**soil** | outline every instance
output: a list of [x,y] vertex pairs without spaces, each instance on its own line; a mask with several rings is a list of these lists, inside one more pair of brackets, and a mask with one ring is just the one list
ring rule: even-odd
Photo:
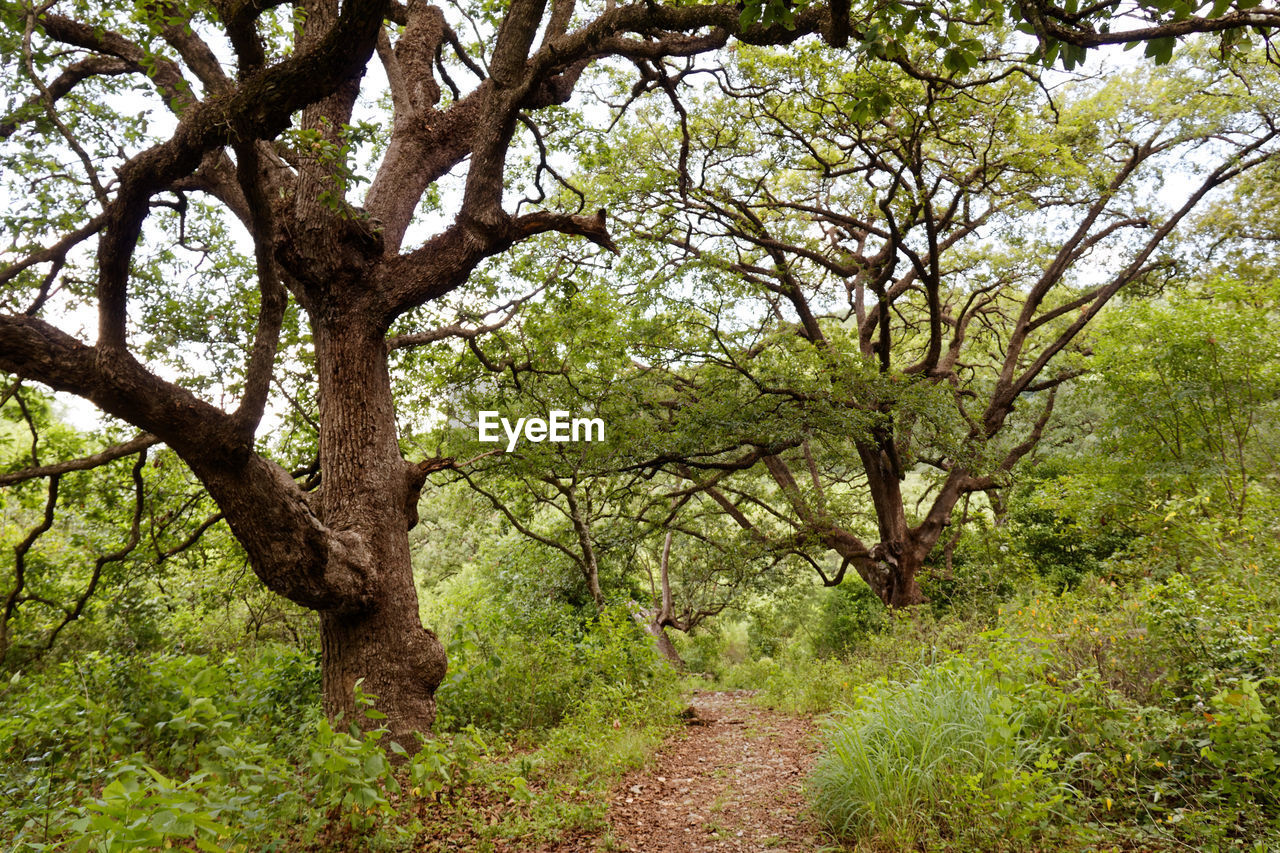
[[607,818],[610,829],[599,839],[580,839],[554,849],[553,853],[574,853],[591,850],[634,851],[645,853],[732,853],[766,851],[773,853],[809,853],[822,847],[817,829],[806,815],[802,786],[815,754],[814,727],[809,719],[785,715],[752,705],[749,691],[706,691],[692,694],[685,731],[667,743],[648,768],[629,773],[614,791]]

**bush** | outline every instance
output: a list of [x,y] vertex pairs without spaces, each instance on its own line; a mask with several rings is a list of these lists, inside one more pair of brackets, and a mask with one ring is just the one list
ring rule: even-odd
[[793,649],[785,652],[779,660],[766,659],[734,668],[725,679],[726,686],[756,688],[761,691],[759,700],[769,707],[793,714],[810,714],[828,711],[844,701],[852,689],[853,679],[847,665],[836,659],[815,659]]
[[57,849],[117,851],[157,849],[194,844],[201,849],[283,849],[337,830],[364,833],[379,831],[381,819],[394,814],[386,794],[396,786],[377,731],[358,735],[332,729],[319,713],[319,680],[315,655],[270,646],[253,658],[229,658],[216,662],[199,655],[116,656],[96,653],[31,676],[13,675],[0,701],[0,768],[6,781],[0,791],[4,817],[0,827],[14,851]]
[[[0,832],[5,851],[201,849],[254,851],[419,849],[423,832],[510,838],[548,840],[564,830],[599,825],[607,802],[602,793],[616,775],[648,755],[674,723],[676,675],[622,610],[611,610],[584,623],[569,619],[542,636],[529,636],[498,630],[479,634],[491,646],[488,654],[454,648],[453,682],[442,692],[441,721],[451,731],[425,741],[410,759],[404,744],[388,744],[383,731],[336,730],[321,714],[317,656],[284,647],[264,647],[258,654],[214,659],[199,655],[120,655],[93,653],[0,684]],[[542,748],[530,751],[526,740],[507,762],[500,757],[510,748],[469,725],[474,718],[527,739],[529,721],[541,728]],[[377,721],[376,698],[364,696],[367,718]]]
[[929,556],[918,579],[929,606],[935,616],[962,615],[984,618],[992,616],[1001,603],[1030,586],[1039,585],[1042,581],[1025,555],[1018,551],[1007,527],[996,527],[984,515],[977,515],[965,525],[953,547],[949,564],[946,558],[947,541],[940,541]]
[[469,725],[493,732],[540,731],[554,727],[577,707],[603,690],[622,690],[624,699],[653,692],[663,696],[673,690],[676,678],[670,666],[658,656],[650,639],[620,607],[607,609],[583,624],[568,610],[553,619],[542,617],[527,634],[514,632],[491,621],[472,621],[457,625],[448,637],[449,671],[437,694],[438,730],[452,731]]
[[1049,691],[1035,690],[989,666],[971,666],[958,659],[924,669],[912,682],[877,681],[855,692],[852,709],[835,714],[824,726],[825,749],[810,779],[810,797],[816,812],[833,833],[844,838],[875,838],[881,843],[909,846],[937,840],[961,842],[961,849],[986,848],[993,837],[1012,842],[1030,840],[1048,830],[1051,817],[1061,812],[1070,790],[1048,772],[1058,766],[1042,741],[1047,729],[1055,724],[1057,699]]
[[1099,513],[1086,503],[1074,508],[1071,500],[1062,498],[1064,494],[1080,494],[1083,490],[1076,475],[1062,462],[1044,461],[1027,469],[1021,482],[1010,494],[1008,523],[1013,543],[1038,575],[1058,591],[1072,588],[1087,577],[1102,573],[1108,559],[1131,543],[1134,538],[1133,531],[1107,520],[1105,512]]
[[867,584],[855,577],[824,591],[816,624],[811,636],[813,652],[818,657],[845,656],[862,641],[883,629],[887,621],[885,606]]
[[1245,537],[1232,542],[1221,538],[1186,570],[1159,573],[1160,579],[1143,577],[1141,555],[1114,561],[1111,580],[1089,576],[1063,594],[1039,594],[1004,606],[998,631],[964,652],[976,661],[979,650],[1000,652],[1013,639],[1045,646],[1044,665],[1019,677],[1061,697],[1060,724],[1041,741],[1041,753],[1056,757],[1050,775],[1077,794],[1065,803],[1071,830],[1088,849],[1191,849],[1209,851],[1280,849],[1280,735],[1275,721],[1280,708],[1280,683],[1274,675],[1280,663],[1280,626],[1276,617],[1275,550],[1272,541]]

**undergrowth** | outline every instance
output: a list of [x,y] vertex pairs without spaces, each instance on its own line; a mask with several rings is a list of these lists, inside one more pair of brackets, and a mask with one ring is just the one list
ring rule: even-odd
[[761,689],[758,701],[793,713],[823,713],[823,751],[808,788],[814,814],[836,840],[855,850],[1022,851],[1059,850],[1280,851],[1280,555],[1270,539],[1205,535],[1199,540],[1211,544],[1173,570],[1162,569],[1160,547],[1112,561],[1105,574],[1086,577],[1067,590],[1033,587],[987,612],[960,617],[925,608],[887,620],[879,632],[858,639],[843,657],[817,657],[801,642],[725,673],[724,684]]
[[[488,849],[501,838],[518,846],[600,827],[608,788],[622,772],[644,761],[676,721],[675,677],[629,620],[607,613],[560,641],[578,646],[552,709],[538,712],[548,724],[537,731],[485,728],[443,713],[436,735],[416,745],[388,744],[385,730],[332,727],[319,711],[319,665],[314,655],[283,647],[265,647],[254,655],[215,660],[201,655],[120,656],[97,653],[10,678],[0,695],[0,832],[6,851],[124,851],[178,848],[227,851]],[[451,687],[472,696],[506,689],[524,670],[492,663],[480,688],[465,684],[466,667]],[[357,693],[367,715],[377,725],[376,698]]]
[[892,682],[885,679],[862,685],[853,693],[851,707],[833,714],[824,724],[825,751],[815,768],[810,785],[812,805],[826,826],[843,838],[871,837],[906,846],[932,841],[936,835],[976,848],[994,829],[1007,838],[1028,838],[1061,814],[1071,788],[1048,772],[1057,766],[1044,735],[1057,726],[1061,701],[1050,695],[1031,696],[1020,681],[992,666],[975,667],[955,658],[924,669],[910,682]]

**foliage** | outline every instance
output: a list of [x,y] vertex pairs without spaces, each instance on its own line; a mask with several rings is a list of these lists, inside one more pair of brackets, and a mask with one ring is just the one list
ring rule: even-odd
[[968,849],[994,832],[1014,840],[1036,839],[1052,821],[1061,819],[1069,789],[1048,772],[1058,765],[1042,744],[1044,731],[1055,726],[1058,709],[1055,696],[1028,694],[1025,682],[1004,676],[997,668],[952,660],[933,665],[907,683],[881,681],[865,684],[852,694],[852,708],[835,714],[824,726],[824,754],[813,771],[811,800],[822,821],[843,838],[873,838],[892,844],[929,846],[934,836]]
[[[0,660],[11,670],[47,655],[66,656],[88,649],[146,653],[177,647],[196,652],[232,652],[275,640],[305,645],[313,639],[313,628],[295,607],[264,590],[206,494],[172,450],[143,446],[140,451],[88,470],[62,473],[55,482],[28,479],[0,492],[0,601]],[[85,457],[112,446],[121,437],[109,427],[89,434],[75,430],[59,416],[59,404],[49,395],[14,385],[12,397],[0,406],[0,474],[20,474],[25,467],[59,458]],[[37,533],[26,549],[19,557],[19,544]],[[50,505],[59,510],[44,524]]]
[[1201,552],[1195,569],[1151,579],[1136,570],[1162,550],[1160,538],[1138,540],[1110,568],[1111,579],[1087,575],[1072,589],[1045,587],[1002,604],[992,627],[976,614],[897,618],[850,649],[848,659],[815,660],[797,643],[779,658],[745,665],[730,672],[730,684],[763,688],[762,701],[796,712],[834,712],[824,724],[826,746],[811,783],[812,802],[829,827],[859,849],[896,849],[910,842],[955,851],[1070,849],[1187,846],[1201,850],[1266,850],[1280,841],[1280,732],[1274,719],[1280,708],[1280,606],[1280,554],[1272,541],[1246,535]]
[[846,654],[864,638],[883,629],[886,619],[886,608],[867,585],[851,580],[838,586],[825,590],[810,638],[814,654],[823,657]]
[[1023,589],[1034,587],[1054,571],[1043,571],[1044,561],[1028,559],[1020,542],[1016,541],[1007,521],[996,524],[986,510],[961,520],[960,530],[954,536],[948,566],[946,543],[931,556],[922,584],[935,615],[940,617],[966,615],[983,620],[994,616],[999,607]]
[[1209,278],[1170,289],[1159,302],[1130,302],[1114,313],[1100,330],[1095,360],[1098,388],[1107,398],[1098,438],[1114,466],[1101,466],[1105,476],[1115,483],[1107,493],[1122,502],[1109,508],[1113,515],[1140,512],[1149,516],[1179,510],[1177,499],[1202,497],[1220,505],[1239,522],[1246,517],[1250,502],[1266,495],[1265,484],[1272,474],[1277,443],[1273,425],[1280,403],[1280,351],[1274,329],[1280,303],[1278,270],[1242,265],[1212,272]]
[[1027,466],[1009,498],[1008,531],[1018,555],[1027,561],[1031,570],[1056,589],[1067,589],[1079,583],[1087,576],[1102,574],[1108,559],[1134,538],[1134,532],[1108,520],[1104,515],[1091,512],[1083,519],[1075,517],[1056,494],[1062,486],[1057,481],[1059,477],[1068,479],[1072,472],[1054,468],[1051,463],[1036,466]]
[[[805,0],[511,5],[489,3],[109,4],[0,5],[0,230],[0,666],[0,801],[8,850],[538,849],[568,831],[601,829],[612,783],[672,731],[679,684],[645,632],[672,629],[690,667],[794,713],[831,713],[810,795],[829,831],[856,846],[963,850],[1280,848],[1280,479],[1275,74],[1249,45],[1280,17],[1253,0],[1077,2],[816,3]],[[519,415],[565,408],[607,422],[608,441],[570,447],[543,440],[502,453],[473,438],[477,410]],[[1157,65],[1095,79],[1044,73],[1018,59],[1073,68],[1102,41],[1140,42]],[[78,394],[122,418],[89,437],[67,427],[41,383]],[[1173,54],[1176,36],[1200,29],[1219,37]],[[345,667],[357,660],[384,695],[371,697]],[[395,612],[371,650],[363,627]],[[421,628],[418,591],[445,644]],[[339,678],[319,678],[318,638]],[[99,340],[77,325],[97,307]],[[360,73],[377,53],[387,75]]]
[[58,843],[118,850],[165,846],[166,842],[190,837],[208,850],[264,842],[276,835],[282,821],[306,821],[305,781],[298,778],[296,765],[308,747],[308,728],[318,755],[347,748],[332,731],[321,732],[317,718],[318,674],[313,656],[267,646],[250,659],[229,658],[219,663],[194,655],[123,656],[94,653],[74,662],[59,663],[46,673],[14,674],[3,697],[4,714],[0,742],[4,744],[6,829],[18,850],[52,849]]
[[[616,776],[645,758],[669,728],[675,712],[669,668],[659,663],[654,670],[665,677],[629,685],[616,668],[654,657],[630,623],[604,620],[580,639],[599,670],[577,688],[553,727],[520,735],[541,740],[538,750],[516,749],[469,725],[424,741],[411,758],[401,744],[386,743],[384,728],[338,730],[318,713],[318,665],[313,655],[269,645],[252,657],[230,657],[218,662],[196,655],[116,656],[96,654],[37,673],[14,675],[0,698],[0,759],[6,850],[22,851],[61,849],[127,851],[194,845],[203,850],[375,849],[413,847],[415,837],[445,837],[474,821],[479,837],[553,838],[563,830],[599,825],[605,802],[597,796]],[[361,696],[366,715],[377,724],[376,697]],[[511,807],[495,811],[490,801],[499,795]]]
[[440,725],[446,731],[469,725],[494,732],[535,732],[552,728],[584,706],[610,694],[622,706],[646,696],[665,696],[675,682],[670,666],[658,658],[648,638],[621,607],[612,607],[584,620],[568,610],[543,614],[528,623],[512,625],[497,607],[476,607],[471,618],[455,625],[446,637],[452,667],[438,694]]

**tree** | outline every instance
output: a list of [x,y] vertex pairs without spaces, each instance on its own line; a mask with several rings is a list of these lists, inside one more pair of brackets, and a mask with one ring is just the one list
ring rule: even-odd
[[[508,168],[524,148],[545,155],[540,117],[569,102],[591,63],[613,56],[639,65],[716,50],[729,42],[788,43],[819,31],[838,44],[854,31],[863,39],[881,11],[868,9],[855,27],[843,0],[824,6],[697,4],[640,3],[579,9],[572,1],[515,0],[508,8],[464,5],[449,13],[422,0],[305,0],[297,3],[161,0],[132,6],[3,4],[6,116],[1,122],[7,211],[0,369],[84,399],[173,449],[208,491],[266,587],[320,614],[326,712],[355,718],[354,684],[379,697],[392,736],[411,746],[409,732],[429,727],[446,657],[435,635],[420,624],[406,535],[429,465],[407,462],[399,447],[388,355],[388,332],[415,332],[414,310],[459,288],[487,259],[539,234],[558,231],[613,249],[605,213],[507,203],[514,179]],[[259,435],[274,389],[292,399],[316,432],[316,457],[286,471]],[[375,51],[384,72],[389,115],[372,126],[356,115],[363,77]],[[96,335],[79,335],[76,309],[96,308]],[[926,17],[935,26],[965,12],[939,7]],[[557,170],[543,156],[530,183]],[[251,257],[239,258],[235,234],[246,234]],[[357,152],[374,151],[379,159],[365,170]],[[370,183],[358,205],[352,188],[363,179]],[[895,27],[917,12],[894,8]],[[147,110],[157,103],[167,115],[152,120]]]
[[1274,494],[1276,446],[1274,415],[1280,396],[1280,349],[1275,338],[1280,276],[1275,257],[1276,162],[1245,176],[1232,193],[1197,218],[1193,232],[1178,243],[1177,262],[1155,295],[1125,300],[1111,310],[1099,327],[1091,361],[1099,377],[1090,383],[1090,396],[1103,407],[1095,420],[1101,459],[1089,472],[1108,483],[1093,500],[1100,511],[1125,519],[1149,515],[1185,514],[1184,504],[1221,507],[1228,528],[1244,527],[1247,516],[1264,517],[1266,503]]
[[[144,493],[143,475],[149,442],[138,442],[124,481],[124,495],[117,494],[118,479],[111,470],[78,477],[75,467],[40,465],[46,451],[71,456],[84,445],[74,430],[56,425],[49,400],[14,382],[0,398],[0,467],[13,467],[15,457],[24,471],[16,475],[0,473],[0,485],[19,486],[0,498],[0,512],[6,521],[0,547],[13,556],[0,584],[0,663],[22,662],[52,647],[64,629],[83,615],[104,577],[131,556],[141,543],[144,508],[155,497]],[[82,555],[104,541],[113,542],[91,561],[88,574],[56,571],[56,559]],[[73,522],[55,530],[55,511],[59,503],[73,503],[79,512]],[[34,545],[43,538],[54,541],[48,550],[58,557],[50,560]],[[46,483],[40,483],[41,477],[28,473],[32,467],[44,471]],[[119,503],[131,504],[132,512],[118,513]],[[125,531],[112,530],[125,515]],[[119,461],[129,463],[131,457],[123,456]]]
[[[826,12],[813,9],[786,26],[744,26],[732,5],[613,7],[576,15],[573,3],[520,0],[504,11],[466,9],[477,40],[467,45],[437,6],[359,0],[294,3],[146,3],[135,9],[4,5],[7,95],[13,110],[4,122],[10,251],[0,281],[6,288],[0,327],[0,369],[86,399],[172,448],[207,489],[262,581],[276,593],[320,613],[326,711],[355,720],[354,685],[378,697],[392,736],[411,746],[410,732],[429,729],[446,657],[435,635],[420,625],[407,536],[428,467],[406,461],[400,449],[388,361],[388,332],[397,320],[460,286],[485,259],[537,234],[560,231],[612,247],[605,216],[549,208],[511,214],[505,206],[507,160],[518,150],[517,128],[541,138],[530,114],[568,101],[588,65],[602,57],[651,58],[713,50],[732,37],[785,42],[821,28]],[[290,395],[314,421],[317,456],[297,473],[320,481],[310,492],[273,459],[258,435],[272,390],[303,363],[315,372]],[[384,70],[390,107],[361,207],[349,197],[363,174],[354,158],[364,130],[356,113],[362,77],[375,50]],[[432,205],[442,179],[461,165],[466,168],[452,220],[425,241],[412,235],[415,212]],[[192,360],[196,344],[228,336],[217,363],[223,382],[201,381],[189,363],[184,385],[162,362]],[[239,228],[252,244],[251,271],[200,266],[208,254],[225,260]],[[93,343],[75,334],[72,310],[83,303],[97,306],[97,334]],[[146,122],[131,99],[145,95],[162,102],[169,119]],[[172,331],[176,346],[155,346]],[[177,318],[192,306],[208,314]]]
[[[611,604],[625,604],[633,619],[652,636],[659,651],[678,667],[684,666],[666,630],[688,633],[737,602],[749,590],[774,581],[784,555],[762,553],[705,494],[685,488],[679,480],[643,469],[654,444],[666,445],[662,422],[645,415],[652,398],[666,394],[664,385],[649,381],[631,360],[636,338],[665,331],[654,327],[643,311],[620,301],[617,287],[551,279],[538,284],[546,299],[526,307],[508,322],[488,324],[492,332],[459,353],[442,350],[429,373],[441,386],[433,397],[448,400],[440,451],[468,462],[450,461],[449,473],[485,499],[511,528],[542,552],[548,572],[563,565],[575,582],[568,600],[586,612],[599,613]],[[520,413],[557,411],[596,418],[609,429],[602,439],[578,443],[520,442],[509,452],[484,449],[474,425],[477,411],[499,412],[515,421]],[[705,442],[709,436],[700,433],[690,442]]]
[[[1277,125],[1269,79],[1190,52],[1173,69],[1062,90],[1046,101],[1025,69],[998,69],[958,78],[926,58],[907,62],[906,72],[877,64],[851,70],[814,49],[782,61],[766,50],[741,52],[737,66],[715,72],[719,99],[636,122],[635,134],[657,136],[622,147],[617,192],[633,194],[626,215],[649,240],[686,258],[661,285],[667,292],[696,294],[704,340],[680,343],[682,366],[669,370],[673,399],[699,402],[737,380],[738,407],[784,407],[793,429],[761,441],[756,423],[716,459],[690,465],[676,453],[657,461],[716,499],[744,530],[788,550],[800,543],[837,552],[844,562],[829,584],[853,568],[888,605],[920,603],[917,575],[965,496],[1000,488],[1045,433],[1059,386],[1082,373],[1083,332],[1118,293],[1165,274],[1168,237],[1214,190],[1276,155]],[[1168,206],[1151,197],[1176,168],[1185,172],[1186,192]],[[638,145],[658,154],[646,162],[625,154]],[[681,120],[684,139],[671,142],[666,126]],[[807,103],[789,96],[802,91],[823,93]],[[861,514],[862,497],[872,507],[871,520]]]

